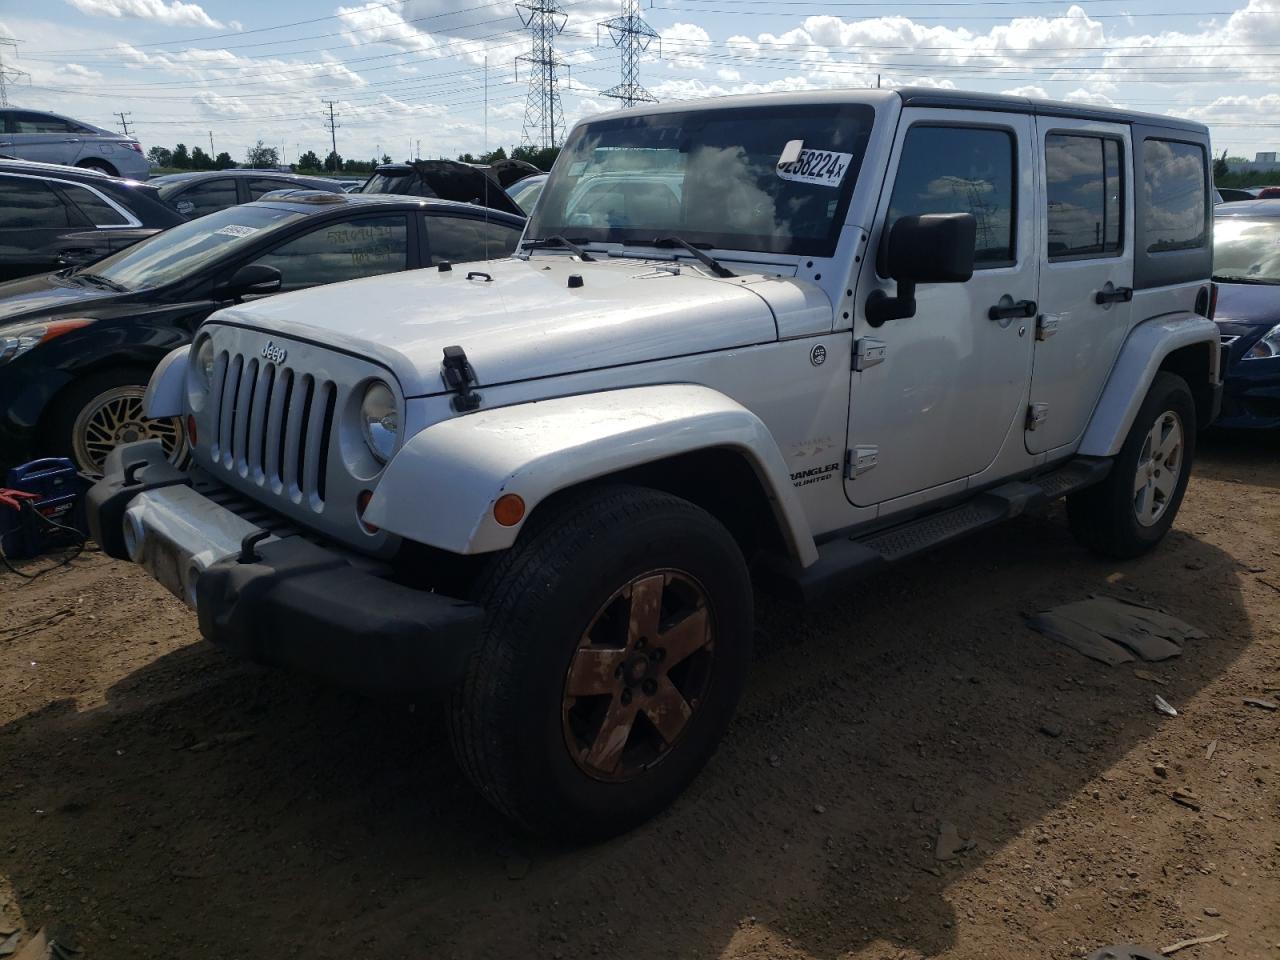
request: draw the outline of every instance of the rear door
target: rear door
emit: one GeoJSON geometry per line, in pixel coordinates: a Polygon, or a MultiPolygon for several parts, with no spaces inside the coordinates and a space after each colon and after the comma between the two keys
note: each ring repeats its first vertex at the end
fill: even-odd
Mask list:
{"type": "Polygon", "coordinates": [[[82,139],[78,126],[64,119],[50,115],[28,111],[15,111],[10,115],[12,134],[6,138],[12,141],[12,155],[25,160],[59,164],[73,164],[82,149],[82,139]]]}
{"type": "MultiPolygon", "coordinates": [[[[1031,327],[1037,288],[1034,126],[1030,115],[943,109],[905,109],[901,118],[871,245],[874,251],[900,216],[936,213],[971,213],[977,222],[975,272],[966,283],[922,284],[916,289],[916,315],[873,327],[865,317],[863,294],[854,323],[859,349],[877,358],[852,374],[849,445],[855,456],[845,487],[851,502],[864,507],[919,493],[923,501],[952,491],[947,485],[985,471],[1011,443],[1022,457],[1020,437],[1031,365],[1031,327]]],[[[877,257],[870,252],[864,259],[858,290],[894,292],[893,284],[878,274],[877,257]]]]}
{"type": "Polygon", "coordinates": [[[57,269],[62,237],[80,223],[78,214],[70,209],[59,193],[40,179],[0,174],[0,281],[57,269]]]}
{"type": "Polygon", "coordinates": [[[1132,156],[1128,125],[1039,116],[1037,120],[1037,147],[1043,164],[1045,188],[1040,202],[1045,225],[1041,242],[1040,313],[1037,317],[1030,413],[1024,439],[1027,451],[1040,454],[1072,443],[1083,433],[1130,325],[1133,276],[1132,156]]]}
{"type": "Polygon", "coordinates": [[[195,219],[225,208],[237,205],[241,202],[235,178],[226,177],[198,182],[177,194],[173,199],[174,209],[188,219],[195,219]]]}

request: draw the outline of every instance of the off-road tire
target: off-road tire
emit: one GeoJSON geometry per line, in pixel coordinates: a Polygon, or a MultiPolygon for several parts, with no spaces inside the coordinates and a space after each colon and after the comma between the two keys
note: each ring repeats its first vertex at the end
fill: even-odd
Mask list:
{"type": "Polygon", "coordinates": [[[573,492],[539,508],[511,549],[497,558],[481,576],[474,593],[487,615],[478,647],[450,698],[448,722],[453,750],[463,771],[486,799],[503,814],[534,833],[579,840],[600,839],[626,830],[661,811],[692,781],[711,756],[730,721],[742,689],[750,659],[753,618],[750,578],[742,554],[727,530],[707,512],[685,500],[645,488],[609,484],[573,492]],[[662,570],[680,570],[701,584],[715,639],[713,660],[699,705],[670,749],[635,778],[624,782],[607,782],[589,775],[570,751],[565,723],[568,672],[587,629],[615,592],[634,578],[662,570]]]}
{"type": "Polygon", "coordinates": [[[1066,498],[1070,529],[1077,541],[1100,555],[1117,559],[1134,559],[1154,548],[1166,534],[1173,523],[1185,492],[1193,463],[1196,443],[1196,408],[1190,389],[1182,377],[1163,371],[1157,373],[1107,477],[1103,482],[1066,498]],[[1161,515],[1150,525],[1140,524],[1135,506],[1135,483],[1147,438],[1159,420],[1171,413],[1176,416],[1183,435],[1178,477],[1161,515]]]}

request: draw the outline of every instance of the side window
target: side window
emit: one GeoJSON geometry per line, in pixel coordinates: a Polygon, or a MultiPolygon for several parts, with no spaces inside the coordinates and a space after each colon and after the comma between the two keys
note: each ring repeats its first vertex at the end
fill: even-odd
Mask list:
{"type": "Polygon", "coordinates": [[[1015,263],[1014,136],[1005,130],[917,125],[908,131],[900,158],[886,229],[902,216],[936,213],[972,213],[977,222],[977,245],[975,265],[978,269],[1015,263]]]}
{"type": "Polygon", "coordinates": [[[428,237],[432,266],[444,261],[455,263],[504,258],[512,253],[521,234],[521,229],[497,222],[444,216],[431,216],[427,218],[428,237]]]}
{"type": "Polygon", "coordinates": [[[229,178],[221,178],[198,184],[182,192],[177,198],[174,205],[178,212],[190,219],[194,219],[237,204],[238,200],[235,182],[229,178]]]}
{"type": "Polygon", "coordinates": [[[276,190],[287,189],[296,186],[292,182],[266,178],[250,178],[247,183],[250,199],[256,200],[265,194],[276,190]]]}
{"type": "Polygon", "coordinates": [[[63,133],[72,132],[73,128],[68,122],[59,118],[37,113],[17,112],[12,115],[12,133],[17,134],[30,134],[63,133]]]}
{"type": "Polygon", "coordinates": [[[1050,134],[1045,139],[1045,169],[1046,173],[1048,253],[1050,260],[1119,254],[1122,247],[1123,186],[1120,161],[1120,143],[1112,139],[1071,134],[1050,134]]]}
{"type": "Polygon", "coordinates": [[[7,177],[0,177],[0,229],[41,229],[66,227],[70,225],[69,214],[62,200],[48,185],[38,180],[7,177]]]}
{"type": "Polygon", "coordinates": [[[1199,248],[1207,245],[1207,210],[1205,192],[1205,154],[1201,145],[1158,139],[1147,139],[1143,146],[1143,183],[1148,253],[1199,248]]]}
{"type": "Polygon", "coordinates": [[[98,227],[121,226],[128,226],[130,221],[93,191],[79,186],[64,185],[63,188],[67,195],[87,218],[98,227]]]}
{"type": "Polygon", "coordinates": [[[289,290],[406,270],[408,263],[407,219],[405,215],[364,218],[328,224],[287,242],[255,261],[280,269],[283,278],[282,289],[289,290]]]}

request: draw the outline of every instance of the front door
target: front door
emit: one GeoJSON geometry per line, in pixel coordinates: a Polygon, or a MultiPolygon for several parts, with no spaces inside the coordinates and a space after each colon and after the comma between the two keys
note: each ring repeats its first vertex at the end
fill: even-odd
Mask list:
{"type": "Polygon", "coordinates": [[[1025,437],[1027,451],[1040,454],[1073,443],[1082,435],[1124,339],[1130,324],[1133,268],[1132,204],[1128,172],[1132,167],[1128,126],[1039,116],[1037,120],[1038,150],[1043,160],[1045,196],[1041,203],[1044,220],[1039,307],[1031,396],[1032,411],[1025,437]]]}
{"type": "Polygon", "coordinates": [[[1008,445],[1016,444],[1019,455],[1031,363],[1037,282],[1034,129],[1032,116],[948,110],[903,110],[887,180],[861,272],[854,332],[862,350],[876,363],[861,361],[862,370],[853,372],[849,446],[854,452],[846,484],[848,496],[855,505],[869,506],[946,485],[985,471],[1008,445]],[[894,283],[878,275],[875,252],[897,217],[914,214],[968,212],[977,219],[977,252],[973,278],[963,284],[922,284],[916,289],[916,316],[872,327],[863,313],[867,295],[876,288],[893,295],[894,283]]]}

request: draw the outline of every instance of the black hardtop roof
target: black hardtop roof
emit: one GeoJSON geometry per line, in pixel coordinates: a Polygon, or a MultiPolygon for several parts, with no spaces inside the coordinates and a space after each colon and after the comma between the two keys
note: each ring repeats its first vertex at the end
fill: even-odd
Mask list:
{"type": "Polygon", "coordinates": [[[1207,137],[1209,131],[1205,125],[1197,122],[1169,116],[1084,104],[1035,99],[1026,97],[920,87],[907,87],[896,90],[905,106],[984,110],[1070,118],[1129,124],[1136,123],[1196,133],[1207,137]]]}

